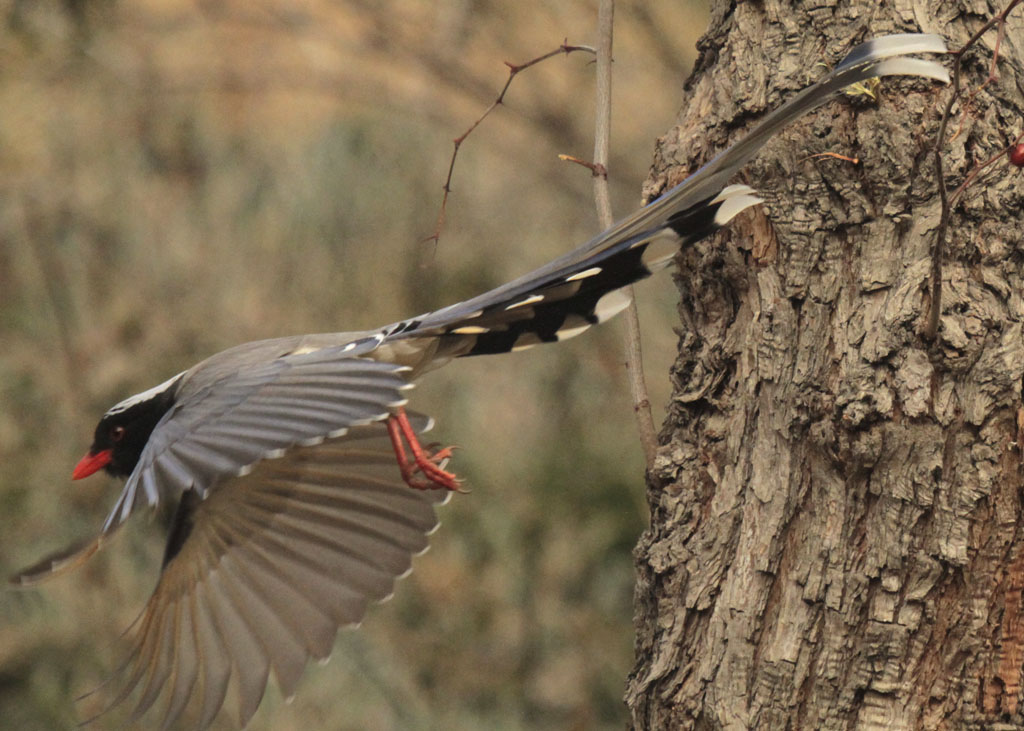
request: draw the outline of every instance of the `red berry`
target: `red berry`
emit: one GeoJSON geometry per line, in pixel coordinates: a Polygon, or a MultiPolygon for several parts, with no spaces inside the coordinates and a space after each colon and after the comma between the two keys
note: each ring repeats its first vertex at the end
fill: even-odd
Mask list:
{"type": "Polygon", "coordinates": [[[1008,155],[1010,163],[1019,168],[1024,168],[1024,143],[1018,143],[1009,150],[1008,155]]]}

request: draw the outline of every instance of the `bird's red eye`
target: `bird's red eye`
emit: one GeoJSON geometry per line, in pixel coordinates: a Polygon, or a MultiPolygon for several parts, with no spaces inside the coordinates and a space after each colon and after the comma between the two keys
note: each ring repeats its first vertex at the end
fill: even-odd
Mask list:
{"type": "Polygon", "coordinates": [[[110,435],[113,442],[118,442],[124,438],[126,431],[123,426],[116,426],[111,429],[110,435]]]}

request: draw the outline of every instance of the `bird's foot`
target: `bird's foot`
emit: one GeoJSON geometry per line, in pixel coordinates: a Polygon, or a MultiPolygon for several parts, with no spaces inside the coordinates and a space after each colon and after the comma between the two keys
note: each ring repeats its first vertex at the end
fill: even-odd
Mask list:
{"type": "Polygon", "coordinates": [[[435,489],[445,489],[453,491],[461,491],[461,481],[454,473],[444,469],[444,465],[451,456],[455,447],[452,446],[436,449],[436,445],[421,446],[403,408],[399,407],[397,413],[388,417],[387,426],[402,478],[408,486],[418,490],[435,489]],[[408,446],[411,457],[406,453],[405,444],[408,446]]]}

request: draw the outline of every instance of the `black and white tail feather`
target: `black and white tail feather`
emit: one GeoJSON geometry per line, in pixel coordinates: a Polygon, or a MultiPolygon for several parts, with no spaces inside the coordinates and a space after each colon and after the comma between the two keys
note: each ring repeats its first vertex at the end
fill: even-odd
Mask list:
{"type": "Polygon", "coordinates": [[[616,291],[665,267],[679,250],[714,233],[745,209],[762,201],[747,185],[727,185],[729,179],[784,127],[830,99],[852,84],[874,77],[906,75],[949,82],[948,71],[938,63],[905,56],[912,53],[946,53],[945,42],[937,35],[903,34],[878,37],[855,48],[826,76],[765,117],[751,132],[662,196],[573,251],[531,273],[484,294],[385,329],[384,345],[399,338],[440,337],[437,358],[497,353],[528,348],[538,343],[563,340],[613,316],[629,305],[628,296],[616,291]]]}
{"type": "MultiPolygon", "coordinates": [[[[215,355],[179,375],[108,410],[96,432],[115,424],[143,430],[144,445],[119,475],[129,475],[121,495],[98,537],[50,556],[13,579],[27,586],[82,563],[139,507],[179,500],[157,587],[132,632],[132,650],[113,682],[114,701],[95,710],[105,713],[135,693],[128,724],[135,724],[163,697],[162,727],[187,717],[195,729],[208,727],[234,688],[240,723],[245,726],[261,701],[270,673],[290,698],[308,659],[327,659],[339,627],[359,622],[368,603],[386,599],[438,524],[434,508],[448,497],[447,491],[411,490],[400,478],[384,421],[405,402],[404,391],[418,374],[456,357],[506,352],[569,338],[621,311],[629,302],[622,288],[666,266],[678,250],[713,233],[760,200],[750,187],[727,183],[780,129],[856,82],[876,76],[905,75],[948,81],[947,71],[937,63],[906,57],[908,53],[945,53],[944,41],[934,35],[897,35],[874,39],[854,49],[832,72],[769,115],[746,136],[666,194],[577,249],[535,271],[478,297],[371,332],[306,335],[244,344],[215,355]]],[[[428,428],[427,418],[414,417],[415,432],[428,428]]]]}

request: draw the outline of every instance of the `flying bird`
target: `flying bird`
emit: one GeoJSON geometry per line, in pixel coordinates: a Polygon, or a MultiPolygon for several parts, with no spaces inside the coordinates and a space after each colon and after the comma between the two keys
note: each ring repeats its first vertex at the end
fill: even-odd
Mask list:
{"type": "Polygon", "coordinates": [[[214,355],[183,372],[110,408],[99,420],[88,452],[72,471],[75,480],[103,470],[126,483],[97,536],[44,559],[11,580],[27,586],[83,563],[136,511],[164,504],[175,506],[157,586],[131,630],[130,652],[109,683],[107,710],[135,696],[127,726],[137,722],[163,697],[161,721],[166,728],[186,713],[198,728],[207,728],[221,710],[230,686],[235,686],[240,724],[245,725],[257,710],[272,671],[285,697],[291,697],[308,660],[328,658],[339,627],[360,622],[368,603],[386,599],[437,526],[435,510],[460,484],[446,466],[450,451],[422,446],[418,439],[431,420],[404,409],[407,391],[419,375],[459,357],[505,353],[570,338],[622,311],[630,300],[623,288],[667,266],[680,250],[710,235],[760,200],[752,188],[727,181],[782,128],[850,86],[875,76],[908,75],[948,82],[947,71],[937,63],[906,56],[912,53],[945,53],[941,37],[906,33],[876,38],[853,49],[835,69],[764,118],[752,131],[672,190],[575,250],[518,279],[466,301],[370,331],[303,335],[246,343],[214,355]]]}

